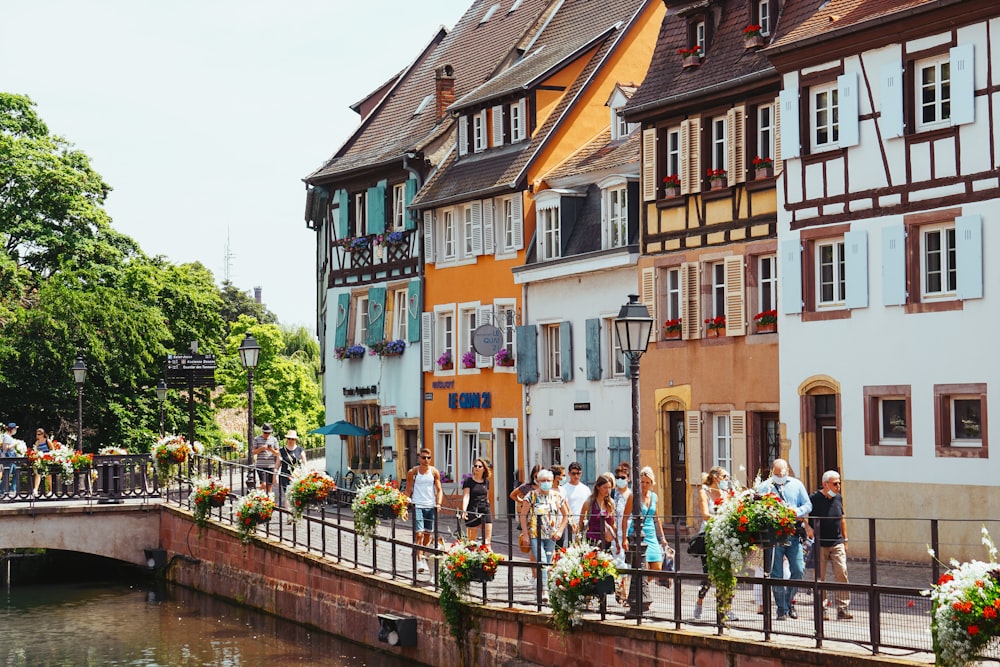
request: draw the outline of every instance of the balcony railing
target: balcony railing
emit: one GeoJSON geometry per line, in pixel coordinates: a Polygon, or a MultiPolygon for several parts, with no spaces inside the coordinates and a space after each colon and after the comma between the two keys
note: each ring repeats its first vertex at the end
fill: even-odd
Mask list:
{"type": "Polygon", "coordinates": [[[388,235],[369,235],[349,238],[336,242],[332,250],[333,259],[328,279],[328,287],[366,283],[375,281],[416,275],[418,267],[419,255],[417,243],[418,239],[415,230],[404,230],[391,233],[399,236],[399,240],[392,242],[385,240],[388,235]]]}

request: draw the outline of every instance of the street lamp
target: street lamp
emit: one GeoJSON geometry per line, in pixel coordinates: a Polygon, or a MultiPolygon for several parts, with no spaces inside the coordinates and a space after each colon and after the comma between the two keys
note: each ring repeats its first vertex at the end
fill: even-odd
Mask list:
{"type": "Polygon", "coordinates": [[[247,471],[245,493],[249,492],[254,486],[253,451],[254,426],[253,407],[254,392],[253,387],[253,372],[257,365],[261,349],[255,338],[247,331],[238,349],[243,367],[247,369],[248,377],[248,410],[247,471]]]}
{"type": "Polygon", "coordinates": [[[159,402],[159,424],[160,438],[163,438],[165,434],[164,425],[164,404],[167,393],[167,386],[164,380],[161,378],[158,383],[155,390],[157,398],[159,402]]]}
{"type": "Polygon", "coordinates": [[[83,452],[82,427],[82,404],[83,388],[87,374],[87,368],[85,363],[81,354],[78,355],[72,367],[75,383],[77,388],[78,400],[77,431],[77,448],[83,452]]]}
{"type": "Polygon", "coordinates": [[[630,593],[630,609],[626,617],[641,619],[642,611],[642,602],[641,598],[642,578],[640,573],[643,538],[640,509],[641,505],[639,415],[638,383],[640,358],[646,352],[653,324],[653,320],[646,306],[638,301],[638,295],[629,295],[629,302],[622,306],[617,317],[614,321],[616,333],[622,353],[628,358],[631,384],[632,430],[631,456],[632,494],[632,525],[633,529],[632,548],[632,564],[633,574],[630,593]]]}

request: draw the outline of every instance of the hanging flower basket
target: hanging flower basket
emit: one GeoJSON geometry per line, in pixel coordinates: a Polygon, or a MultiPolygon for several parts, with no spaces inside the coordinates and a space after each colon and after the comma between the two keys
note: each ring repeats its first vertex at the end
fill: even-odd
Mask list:
{"type": "Polygon", "coordinates": [[[176,467],[186,462],[189,455],[195,451],[186,441],[183,436],[175,435],[167,435],[152,446],[150,452],[156,468],[156,473],[161,485],[166,483],[167,479],[173,474],[176,467]]]}
{"type": "Polygon", "coordinates": [[[325,472],[313,469],[307,469],[302,465],[298,465],[293,470],[287,493],[294,523],[301,519],[306,508],[311,505],[323,504],[336,489],[336,484],[325,472]]]}
{"type": "Polygon", "coordinates": [[[370,543],[379,521],[387,511],[402,521],[407,521],[408,498],[391,485],[379,482],[358,488],[352,506],[355,530],[365,544],[370,543]]]}
{"type": "Polygon", "coordinates": [[[618,574],[612,555],[606,551],[597,550],[585,542],[577,542],[567,548],[557,549],[548,581],[549,596],[554,615],[553,621],[557,630],[566,634],[583,621],[581,616],[586,604],[586,598],[600,594],[607,589],[607,579],[611,580],[610,591],[614,591],[618,574]]]}
{"type": "Polygon", "coordinates": [[[241,497],[236,506],[236,523],[241,542],[245,544],[249,543],[258,525],[269,522],[275,509],[275,504],[270,495],[260,489],[256,489],[241,497]]]}
{"type": "Polygon", "coordinates": [[[195,480],[189,499],[192,505],[196,525],[202,526],[206,525],[212,508],[219,508],[224,505],[230,492],[230,488],[224,484],[219,479],[204,477],[195,480]]]}
{"type": "Polygon", "coordinates": [[[441,584],[441,591],[439,602],[452,635],[460,641],[464,641],[464,623],[461,598],[467,593],[471,582],[488,582],[494,579],[499,563],[504,560],[503,556],[492,551],[489,546],[470,541],[459,541],[452,544],[445,553],[439,569],[439,580],[441,584]]]}

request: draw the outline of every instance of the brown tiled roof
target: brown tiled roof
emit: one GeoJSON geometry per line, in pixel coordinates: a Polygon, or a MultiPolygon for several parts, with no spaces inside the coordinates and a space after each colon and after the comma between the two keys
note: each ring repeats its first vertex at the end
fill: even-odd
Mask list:
{"type": "Polygon", "coordinates": [[[450,125],[453,121],[449,116],[438,120],[432,103],[418,115],[413,115],[421,101],[435,92],[435,69],[447,63],[454,68],[456,98],[467,94],[489,78],[542,13],[551,0],[523,0],[516,10],[509,11],[515,0],[500,0],[500,8],[486,23],[479,23],[485,13],[498,0],[475,0],[450,33],[437,44],[433,40],[380,104],[336,153],[306,179],[310,182],[319,182],[363,168],[398,161],[406,151],[424,142],[429,135],[441,132],[440,124],[450,125]]]}
{"type": "Polygon", "coordinates": [[[940,5],[939,0],[830,0],[824,7],[822,2],[817,0],[790,0],[786,3],[783,15],[792,14],[791,28],[781,32],[773,43],[777,49],[802,40],[880,20],[895,14],[924,6],[940,5]]]}
{"type": "Polygon", "coordinates": [[[640,158],[640,131],[634,131],[627,136],[625,140],[612,140],[609,128],[583,147],[562,164],[548,173],[542,176],[546,179],[557,179],[569,176],[603,171],[638,162],[640,158]]]}
{"type": "MultiPolygon", "coordinates": [[[[717,93],[740,85],[772,79],[776,85],[779,81],[777,72],[759,50],[744,48],[743,30],[748,23],[747,0],[719,0],[705,5],[721,10],[721,15],[709,41],[700,67],[684,68],[678,50],[688,47],[687,19],[669,9],[663,20],[655,51],[646,78],[625,108],[626,119],[633,120],[668,107],[675,112],[704,105],[706,99],[717,93]]],[[[783,11],[779,19],[778,34],[788,19],[783,11]]]]}
{"type": "Polygon", "coordinates": [[[531,48],[543,47],[543,53],[551,44],[553,49],[589,41],[586,35],[600,35],[610,26],[623,22],[622,26],[604,39],[593,56],[541,127],[537,128],[530,140],[498,149],[492,149],[483,154],[466,156],[448,161],[430,178],[412,204],[423,208],[444,205],[471,198],[477,193],[492,193],[519,187],[525,169],[539,149],[558,125],[585,85],[626,31],[625,26],[635,19],[648,0],[566,0],[531,48]]]}

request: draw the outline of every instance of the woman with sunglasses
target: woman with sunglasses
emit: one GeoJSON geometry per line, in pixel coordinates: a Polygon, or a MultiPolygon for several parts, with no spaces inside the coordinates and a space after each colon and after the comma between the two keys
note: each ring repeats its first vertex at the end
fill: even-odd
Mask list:
{"type": "Polygon", "coordinates": [[[465,521],[468,540],[477,540],[479,526],[483,525],[484,535],[483,544],[488,547],[491,543],[492,531],[492,514],[489,500],[490,478],[490,471],[484,459],[478,457],[473,464],[471,477],[466,478],[463,485],[462,517],[465,521]]]}
{"type": "MultiPolygon", "coordinates": [[[[714,515],[718,506],[722,504],[724,497],[730,490],[730,476],[727,470],[719,466],[715,466],[702,476],[703,483],[699,492],[699,507],[703,528],[710,517],[714,515]]],[[[702,616],[704,599],[710,587],[710,582],[706,576],[699,588],[693,614],[694,618],[699,620],[702,616]]],[[[703,573],[708,574],[708,568],[706,555],[701,555],[703,573]]],[[[731,611],[727,613],[727,619],[733,621],[738,620],[731,611]]]]}

